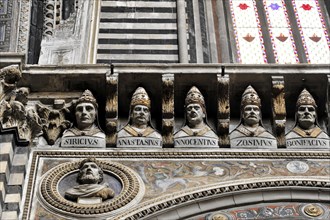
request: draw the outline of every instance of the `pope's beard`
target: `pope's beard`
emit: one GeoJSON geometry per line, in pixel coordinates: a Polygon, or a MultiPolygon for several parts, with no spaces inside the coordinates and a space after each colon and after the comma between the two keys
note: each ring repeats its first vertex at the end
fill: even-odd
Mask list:
{"type": "Polygon", "coordinates": [[[96,175],[90,174],[85,174],[81,176],[80,179],[80,183],[85,184],[97,184],[99,180],[99,177],[94,176],[96,175]]]}

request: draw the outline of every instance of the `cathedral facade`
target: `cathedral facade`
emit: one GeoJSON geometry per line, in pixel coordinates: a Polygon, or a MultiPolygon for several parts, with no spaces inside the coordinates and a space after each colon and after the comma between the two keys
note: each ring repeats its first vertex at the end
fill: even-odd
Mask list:
{"type": "Polygon", "coordinates": [[[330,219],[330,39],[330,2],[325,0],[83,0],[0,0],[0,218],[5,220],[18,219],[141,219],[239,220],[262,219],[330,219]]]}

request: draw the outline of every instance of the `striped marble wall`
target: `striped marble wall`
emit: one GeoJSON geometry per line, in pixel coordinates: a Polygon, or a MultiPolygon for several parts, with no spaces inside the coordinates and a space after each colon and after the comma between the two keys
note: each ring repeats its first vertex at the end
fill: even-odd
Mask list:
{"type": "Polygon", "coordinates": [[[321,13],[320,6],[316,0],[299,0],[298,3],[304,5],[311,3],[311,10],[303,11],[301,7],[297,7],[295,1],[281,0],[265,0],[261,1],[251,0],[101,0],[97,53],[97,63],[231,63],[256,64],[277,63],[281,64],[298,63],[328,63],[329,51],[329,40],[327,26],[321,13]],[[309,16],[318,21],[313,23],[320,26],[312,28],[304,23],[303,14],[309,13],[309,16]],[[311,35],[307,40],[306,35],[311,35]]]}
{"type": "Polygon", "coordinates": [[[176,8],[176,0],[102,0],[101,6],[97,52],[97,63],[178,63],[178,50],[176,8]]]}
{"type": "Polygon", "coordinates": [[[0,137],[0,202],[0,219],[6,219],[10,220],[18,219],[19,212],[19,208],[23,197],[22,193],[26,172],[28,161],[29,147],[16,146],[13,134],[1,134],[0,137]]]}

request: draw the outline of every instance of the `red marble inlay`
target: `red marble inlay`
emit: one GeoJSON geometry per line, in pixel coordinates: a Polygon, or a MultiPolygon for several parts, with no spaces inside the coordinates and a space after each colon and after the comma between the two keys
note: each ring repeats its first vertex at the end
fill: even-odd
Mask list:
{"type": "Polygon", "coordinates": [[[243,37],[247,42],[251,42],[256,38],[254,37],[250,34],[249,33],[244,37],[243,37]]]}
{"type": "Polygon", "coordinates": [[[284,42],[286,41],[288,37],[286,37],[285,34],[284,36],[282,32],[280,35],[276,37],[279,41],[284,42]]]}
{"type": "Polygon", "coordinates": [[[303,10],[308,10],[308,11],[312,9],[313,7],[311,5],[307,4],[302,4],[301,8],[305,9],[303,10]]]}
{"type": "Polygon", "coordinates": [[[249,6],[245,3],[241,3],[237,6],[242,10],[246,10],[249,6]]]}
{"type": "Polygon", "coordinates": [[[309,37],[312,41],[317,42],[319,42],[321,38],[321,37],[318,36],[314,33],[312,37],[309,37]]]}

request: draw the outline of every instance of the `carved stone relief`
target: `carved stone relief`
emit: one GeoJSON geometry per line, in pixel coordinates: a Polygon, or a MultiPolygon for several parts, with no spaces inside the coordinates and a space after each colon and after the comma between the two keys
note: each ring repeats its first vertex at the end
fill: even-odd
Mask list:
{"type": "Polygon", "coordinates": [[[286,142],[287,148],[330,148],[330,143],[329,136],[322,130],[318,124],[317,119],[317,106],[315,101],[311,94],[305,89],[300,93],[296,105],[296,124],[292,130],[286,135],[286,142]]]}
{"type": "MultiPolygon", "coordinates": [[[[112,73],[107,69],[102,72],[101,78],[106,80],[102,89],[105,93],[105,103],[100,103],[105,109],[105,115],[101,124],[105,124],[106,138],[96,119],[97,113],[97,100],[90,94],[83,94],[89,101],[85,104],[70,100],[77,98],[77,93],[74,97],[70,97],[64,92],[54,91],[55,97],[65,97],[57,107],[49,105],[53,101],[62,99],[43,97],[38,101],[39,93],[35,88],[28,100],[29,89],[24,87],[19,88],[15,85],[21,78],[21,73],[18,67],[12,66],[1,69],[0,88],[0,97],[1,103],[0,112],[1,126],[2,130],[17,130],[19,134],[19,139],[30,141],[39,136],[38,147],[50,145],[56,148],[61,142],[63,147],[119,147],[154,147],[159,148],[184,147],[203,148],[207,147],[258,148],[282,148],[287,147],[309,149],[314,148],[325,149],[329,148],[329,137],[325,131],[328,119],[327,105],[321,107],[321,117],[319,121],[316,113],[317,109],[316,102],[307,91],[302,92],[298,101],[294,128],[285,137],[283,134],[284,130],[289,128],[286,123],[293,125],[293,116],[287,120],[286,111],[292,115],[293,109],[285,109],[286,105],[291,106],[293,97],[285,97],[284,88],[284,78],[280,76],[271,76],[271,87],[266,90],[271,92],[272,96],[263,108],[272,113],[273,135],[267,131],[261,119],[261,101],[255,90],[249,86],[243,94],[241,104],[241,116],[239,126],[228,135],[229,129],[238,118],[238,112],[234,103],[235,108],[232,112],[232,121],[230,117],[230,110],[229,103],[236,101],[229,98],[234,95],[229,90],[229,76],[216,73],[217,80],[212,91],[216,91],[217,96],[212,99],[218,105],[206,110],[204,96],[208,97],[214,94],[202,94],[195,86],[189,91],[186,99],[174,99],[180,95],[174,93],[174,87],[178,92],[182,89],[179,82],[175,87],[175,74],[162,74],[160,79],[162,84],[161,91],[151,95],[155,97],[160,97],[161,111],[155,111],[157,124],[161,124],[161,136],[150,123],[150,98],[144,89],[140,88],[134,93],[130,107],[124,102],[124,108],[130,108],[129,123],[119,131],[118,104],[123,97],[119,97],[118,79],[120,72],[112,73]],[[86,110],[89,105],[94,111],[89,113],[95,119],[92,128],[84,129],[78,119],[80,110],[86,110]],[[305,109],[312,117],[312,125],[306,128],[302,111],[297,109],[307,105],[305,109]],[[182,107],[185,100],[185,117],[177,117],[176,113],[181,114],[180,110],[174,111],[174,106],[182,107]],[[213,123],[217,125],[217,132],[212,131],[213,123]],[[207,122],[206,112],[211,113],[208,117],[211,123],[207,122]],[[181,124],[185,124],[182,128],[173,126],[181,124]],[[140,119],[144,121],[139,129],[140,119]],[[175,134],[174,129],[180,129],[175,134]],[[196,113],[196,106],[200,111],[196,113]],[[194,116],[199,120],[197,124],[194,116]],[[308,100],[303,104],[304,99],[308,100]]],[[[39,68],[27,66],[26,74],[32,79],[34,74],[28,75],[39,68]]],[[[320,94],[321,90],[312,90],[322,102],[326,98],[320,94]]],[[[24,85],[33,85],[30,81],[28,84],[24,78],[20,83],[24,85]]],[[[65,67],[60,71],[66,71],[65,67]]],[[[267,123],[267,129],[271,125],[267,123]]],[[[89,88],[94,86],[88,85],[89,88]]],[[[81,73],[77,70],[77,74],[81,73]]]]}
{"type": "Polygon", "coordinates": [[[118,132],[117,139],[117,147],[162,147],[162,138],[160,134],[152,127],[151,122],[151,114],[150,110],[151,106],[151,101],[147,93],[143,87],[137,88],[132,97],[130,105],[129,120],[128,124],[122,129],[118,132]]]}
{"type": "Polygon", "coordinates": [[[261,101],[257,93],[252,86],[248,86],[244,92],[242,96],[241,105],[241,121],[239,125],[232,131],[230,135],[231,143],[231,148],[277,148],[276,138],[264,128],[262,123],[261,112],[261,101]]]}
{"type": "Polygon", "coordinates": [[[66,119],[66,115],[69,114],[69,109],[65,107],[64,107],[60,109],[52,109],[48,107],[41,104],[36,104],[36,106],[37,112],[41,119],[43,126],[42,128],[43,134],[39,139],[39,144],[40,146],[47,145],[54,145],[58,146],[60,141],[60,137],[62,136],[64,130],[69,128],[71,126],[71,122],[67,120],[66,119]]]}
{"type": "Polygon", "coordinates": [[[88,158],[82,161],[79,166],[79,173],[77,177],[77,182],[80,184],[72,187],[65,191],[65,198],[69,200],[83,204],[96,204],[114,197],[115,193],[113,189],[111,189],[107,183],[103,183],[103,178],[104,172],[99,166],[97,160],[88,158]]]}
{"type": "Polygon", "coordinates": [[[43,175],[38,192],[42,203],[49,208],[54,215],[63,214],[68,217],[83,218],[87,218],[91,216],[98,217],[115,216],[118,211],[123,207],[128,207],[140,200],[144,192],[143,184],[137,175],[129,168],[120,164],[106,160],[98,160],[94,158],[85,158],[87,159],[63,163],[56,166],[43,175]]]}
{"type": "Polygon", "coordinates": [[[10,66],[0,69],[0,115],[1,129],[5,130],[16,129],[18,133],[18,140],[29,142],[41,132],[41,122],[40,118],[37,114],[33,108],[28,108],[26,105],[28,100],[27,97],[29,93],[29,89],[25,87],[17,88],[16,83],[20,80],[21,76],[21,72],[17,66],[10,66]]]}
{"type": "Polygon", "coordinates": [[[218,147],[218,137],[214,131],[207,125],[206,110],[204,98],[200,91],[199,91],[197,87],[193,86],[189,91],[186,97],[185,102],[185,116],[186,122],[185,126],[181,128],[178,132],[175,133],[174,137],[175,147],[196,147],[200,148],[209,147],[218,147]]]}

